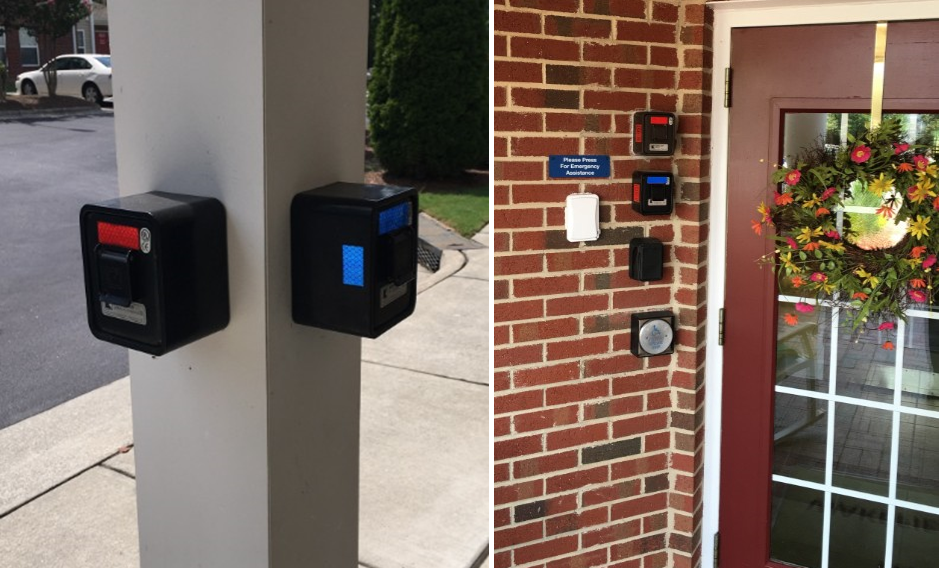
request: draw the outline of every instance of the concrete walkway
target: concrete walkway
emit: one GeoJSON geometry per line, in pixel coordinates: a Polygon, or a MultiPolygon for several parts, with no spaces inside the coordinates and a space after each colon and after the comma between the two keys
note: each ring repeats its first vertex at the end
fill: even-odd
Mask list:
{"type": "MultiPolygon", "coordinates": [[[[476,568],[488,566],[489,486],[488,328],[489,324],[488,248],[468,251],[445,251],[438,273],[420,272],[418,306],[412,317],[377,340],[363,340],[362,395],[360,542],[359,560],[363,568],[476,568]]],[[[4,568],[133,568],[139,565],[129,378],[124,378],[0,431],[0,565],[4,568]]],[[[488,247],[488,227],[475,238],[488,247]]]]}

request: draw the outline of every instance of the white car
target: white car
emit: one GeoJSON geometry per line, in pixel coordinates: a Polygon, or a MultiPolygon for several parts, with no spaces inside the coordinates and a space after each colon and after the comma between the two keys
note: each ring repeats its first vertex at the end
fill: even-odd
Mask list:
{"type": "MultiPolygon", "coordinates": [[[[106,97],[112,97],[112,72],[110,55],[97,54],[66,54],[57,57],[45,65],[55,64],[57,71],[57,95],[79,96],[91,102],[100,103],[106,97]]],[[[41,69],[22,73],[16,77],[16,91],[23,95],[45,95],[49,92],[41,69]]]]}

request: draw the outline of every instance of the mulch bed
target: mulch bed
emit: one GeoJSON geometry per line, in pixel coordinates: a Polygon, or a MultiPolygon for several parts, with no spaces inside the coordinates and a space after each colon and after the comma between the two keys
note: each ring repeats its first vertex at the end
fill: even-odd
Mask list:
{"type": "Polygon", "coordinates": [[[16,111],[41,111],[65,109],[78,109],[82,108],[93,109],[99,108],[95,104],[84,100],[80,98],[61,96],[52,97],[44,96],[28,96],[12,95],[8,94],[6,101],[0,101],[0,113],[16,111]]]}

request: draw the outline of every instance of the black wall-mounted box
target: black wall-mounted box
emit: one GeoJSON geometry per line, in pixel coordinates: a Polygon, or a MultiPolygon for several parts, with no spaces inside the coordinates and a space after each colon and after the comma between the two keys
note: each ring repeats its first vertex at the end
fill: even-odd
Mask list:
{"type": "Polygon", "coordinates": [[[635,171],[633,175],[633,193],[632,206],[634,210],[644,215],[666,215],[672,213],[674,198],[674,176],[669,172],[635,171]]]}
{"type": "Polygon", "coordinates": [[[654,281],[663,279],[664,248],[661,242],[657,239],[649,237],[632,238],[629,247],[629,274],[631,278],[641,281],[654,281]]]}
{"type": "Polygon", "coordinates": [[[83,206],[80,213],[80,228],[89,326],[94,336],[102,340],[154,355],[161,355],[226,327],[229,320],[229,298],[225,209],[221,203],[213,198],[158,192],[150,192],[83,206]]]}
{"type": "Polygon", "coordinates": [[[660,156],[672,155],[675,150],[677,126],[677,120],[675,114],[671,113],[654,111],[640,111],[633,114],[633,155],[660,156]]]}
{"type": "Polygon", "coordinates": [[[291,208],[292,267],[292,312],[295,323],[371,338],[377,337],[410,315],[416,303],[418,193],[412,188],[349,183],[335,183],[298,194],[294,197],[291,208]]]}

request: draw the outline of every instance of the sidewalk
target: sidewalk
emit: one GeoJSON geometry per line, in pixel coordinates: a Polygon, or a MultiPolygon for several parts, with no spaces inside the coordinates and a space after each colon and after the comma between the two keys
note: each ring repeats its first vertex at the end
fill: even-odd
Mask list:
{"type": "MultiPolygon", "coordinates": [[[[420,272],[416,314],[376,341],[363,340],[361,434],[361,486],[359,562],[363,568],[488,568],[489,505],[488,362],[489,250],[445,251],[438,273],[420,272]]],[[[129,378],[124,378],[0,431],[0,564],[4,568],[133,568],[139,565],[129,378]]],[[[488,226],[475,239],[488,247],[488,226]]]]}

